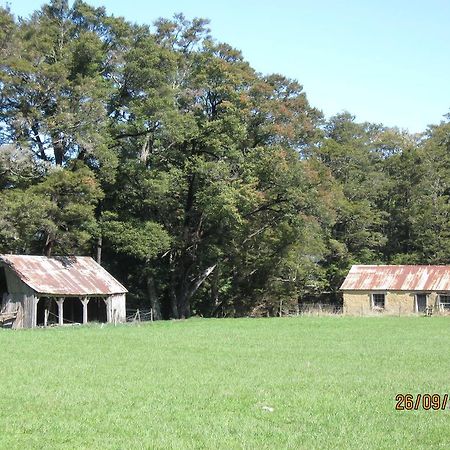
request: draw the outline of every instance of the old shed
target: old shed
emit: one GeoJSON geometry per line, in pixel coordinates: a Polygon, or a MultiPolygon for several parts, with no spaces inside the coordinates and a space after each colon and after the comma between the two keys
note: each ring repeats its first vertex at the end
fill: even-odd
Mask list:
{"type": "Polygon", "coordinates": [[[450,266],[414,265],[353,265],[340,288],[343,292],[344,302],[344,313],[351,314],[367,314],[371,312],[383,312],[393,314],[423,313],[427,310],[437,312],[450,312],[450,266]]]}
{"type": "Polygon", "coordinates": [[[60,324],[85,323],[89,321],[110,322],[118,322],[125,321],[126,288],[91,258],[78,256],[62,257],[29,256],[17,255],[0,255],[0,297],[2,301],[0,316],[1,324],[19,328],[30,328],[55,323],[60,324]]]}

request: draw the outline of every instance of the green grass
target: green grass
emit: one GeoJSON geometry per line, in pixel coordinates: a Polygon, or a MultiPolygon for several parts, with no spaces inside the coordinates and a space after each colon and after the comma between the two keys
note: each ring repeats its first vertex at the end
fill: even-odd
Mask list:
{"type": "Polygon", "coordinates": [[[396,393],[450,393],[450,319],[414,317],[357,318],[333,317],[305,317],[280,319],[197,319],[156,323],[139,326],[57,328],[19,331],[0,330],[2,363],[0,370],[0,448],[11,449],[42,448],[187,449],[194,448],[229,449],[233,448],[302,449],[417,449],[450,448],[450,411],[395,411],[396,393]]]}

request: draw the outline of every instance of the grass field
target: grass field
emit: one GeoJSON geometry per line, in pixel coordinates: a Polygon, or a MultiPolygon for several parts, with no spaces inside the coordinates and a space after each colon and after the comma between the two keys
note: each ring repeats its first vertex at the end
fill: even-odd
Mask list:
{"type": "Polygon", "coordinates": [[[450,393],[450,318],[396,317],[374,318],[302,317],[280,319],[197,319],[141,325],[75,327],[16,331],[0,330],[2,363],[0,370],[0,448],[11,449],[43,448],[186,449],[196,448],[341,449],[429,449],[450,447],[450,411],[395,411],[396,393],[450,393]]]}

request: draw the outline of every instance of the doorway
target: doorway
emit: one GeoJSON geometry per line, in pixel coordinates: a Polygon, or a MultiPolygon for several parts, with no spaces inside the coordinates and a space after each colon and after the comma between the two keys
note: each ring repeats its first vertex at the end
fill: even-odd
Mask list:
{"type": "Polygon", "coordinates": [[[107,323],[107,311],[105,302],[102,298],[98,298],[92,297],[94,298],[90,298],[88,305],[88,321],[94,321],[102,323],[107,323]]]}
{"type": "Polygon", "coordinates": [[[427,295],[425,294],[416,294],[416,311],[420,313],[421,313],[426,311],[427,303],[427,295]]]}
{"type": "Polygon", "coordinates": [[[7,284],[6,273],[4,267],[0,267],[0,307],[4,295],[7,294],[8,294],[8,289],[7,284]]]}
{"type": "Polygon", "coordinates": [[[48,297],[40,297],[38,301],[37,305],[36,326],[43,326],[45,323],[45,310],[48,310],[47,325],[58,324],[58,310],[56,302],[54,298],[48,297]]]}

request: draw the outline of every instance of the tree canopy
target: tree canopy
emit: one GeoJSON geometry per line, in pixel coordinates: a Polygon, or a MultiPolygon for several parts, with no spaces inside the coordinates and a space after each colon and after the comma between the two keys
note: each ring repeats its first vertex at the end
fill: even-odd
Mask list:
{"type": "Polygon", "coordinates": [[[189,20],[179,13],[171,19],[158,19],[152,26],[132,24],[80,1],[52,0],[27,19],[15,18],[7,8],[0,9],[0,252],[54,255],[75,254],[93,255],[115,274],[130,290],[129,302],[137,306],[151,305],[156,318],[183,318],[195,314],[219,316],[255,313],[274,314],[281,302],[289,308],[311,299],[339,303],[338,288],[351,263],[450,263],[450,118],[416,136],[381,124],[359,123],[346,111],[326,120],[320,111],[309,104],[301,83],[278,74],[263,75],[255,71],[238,50],[213,38],[206,19],[189,20]]]}

